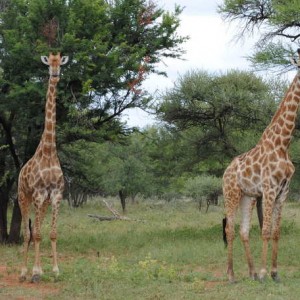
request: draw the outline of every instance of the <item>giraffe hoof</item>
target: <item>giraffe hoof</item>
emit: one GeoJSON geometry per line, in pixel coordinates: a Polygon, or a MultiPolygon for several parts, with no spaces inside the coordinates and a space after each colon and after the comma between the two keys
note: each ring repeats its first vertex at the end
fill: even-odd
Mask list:
{"type": "Polygon", "coordinates": [[[19,282],[21,283],[26,281],[26,276],[22,275],[19,277],[19,282]]]}
{"type": "Polygon", "coordinates": [[[234,284],[237,283],[237,282],[233,276],[229,276],[228,281],[230,284],[234,284]]]}
{"type": "Polygon", "coordinates": [[[227,269],[227,274],[229,283],[236,283],[234,273],[232,269],[230,268],[227,269]]]}
{"type": "Polygon", "coordinates": [[[259,274],[255,273],[251,275],[250,274],[250,278],[255,281],[258,281],[259,279],[258,275],[259,274]]]}
{"type": "Polygon", "coordinates": [[[258,278],[261,283],[265,282],[267,274],[267,273],[266,269],[262,269],[260,272],[259,277],[260,278],[258,278]]]}
{"type": "Polygon", "coordinates": [[[274,282],[279,283],[280,283],[280,279],[278,273],[276,272],[271,272],[271,278],[272,278],[274,282]]]}
{"type": "Polygon", "coordinates": [[[35,274],[32,276],[31,283],[39,283],[40,281],[40,275],[39,274],[35,274]]]}

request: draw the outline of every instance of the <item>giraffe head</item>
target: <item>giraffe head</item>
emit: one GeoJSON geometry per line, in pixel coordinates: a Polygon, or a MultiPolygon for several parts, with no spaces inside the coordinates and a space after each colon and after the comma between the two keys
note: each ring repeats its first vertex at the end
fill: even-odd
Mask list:
{"type": "Polygon", "coordinates": [[[291,63],[299,68],[300,68],[300,49],[297,49],[298,56],[298,60],[296,60],[296,59],[292,57],[293,58],[290,58],[291,63]]]}
{"type": "Polygon", "coordinates": [[[53,79],[59,80],[60,70],[60,66],[66,64],[68,61],[68,56],[65,56],[61,57],[60,53],[55,54],[51,53],[50,52],[49,57],[45,56],[41,56],[41,59],[43,63],[49,66],[49,70],[50,78],[53,79]]]}

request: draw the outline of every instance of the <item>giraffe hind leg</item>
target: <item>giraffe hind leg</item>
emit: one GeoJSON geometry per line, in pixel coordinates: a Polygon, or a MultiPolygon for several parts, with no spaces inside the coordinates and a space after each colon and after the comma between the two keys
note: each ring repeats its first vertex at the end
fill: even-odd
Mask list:
{"type": "Polygon", "coordinates": [[[229,203],[229,199],[225,198],[226,221],[225,230],[225,234],[227,242],[227,273],[229,281],[229,282],[234,283],[235,281],[234,273],[233,268],[233,243],[235,236],[235,227],[234,229],[235,221],[235,217],[237,209],[239,204],[239,200],[238,198],[234,199],[230,199],[231,200],[229,203]]]}
{"type": "Polygon", "coordinates": [[[236,185],[236,178],[228,177],[225,172],[223,179],[223,190],[224,200],[226,219],[226,225],[224,222],[223,227],[225,224],[225,233],[224,237],[226,237],[227,243],[227,274],[229,282],[234,283],[235,281],[234,273],[233,268],[233,243],[235,235],[235,218],[237,209],[238,209],[241,197],[241,192],[240,188],[236,185]]]}
{"type": "Polygon", "coordinates": [[[241,200],[241,206],[240,204],[241,211],[241,215],[240,236],[243,243],[247,261],[249,269],[249,275],[252,279],[257,280],[258,276],[255,270],[253,259],[251,253],[249,241],[249,232],[251,224],[251,220],[253,209],[256,203],[256,199],[247,196],[243,196],[241,200]]]}
{"type": "Polygon", "coordinates": [[[23,229],[24,240],[23,247],[23,266],[22,266],[20,278],[19,277],[20,282],[24,282],[26,280],[26,276],[28,271],[27,267],[28,263],[28,251],[31,237],[30,224],[29,214],[30,212],[30,204],[28,200],[23,193],[19,193],[18,200],[19,198],[19,204],[21,212],[22,217],[23,229]]]}

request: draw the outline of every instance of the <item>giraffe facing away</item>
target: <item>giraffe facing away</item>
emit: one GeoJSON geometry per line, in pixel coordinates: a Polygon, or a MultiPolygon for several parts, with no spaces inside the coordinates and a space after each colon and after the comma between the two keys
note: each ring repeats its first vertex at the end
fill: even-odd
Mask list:
{"type": "Polygon", "coordinates": [[[282,206],[287,197],[289,189],[289,185],[294,172],[294,167],[289,157],[288,150],[291,141],[300,102],[300,49],[298,49],[298,61],[291,59],[292,63],[298,67],[298,71],[284,98],[281,102],[277,110],[270,123],[265,130],[257,145],[249,151],[236,157],[226,169],[223,176],[223,193],[224,197],[226,218],[223,224],[225,227],[225,241],[228,247],[228,263],[227,272],[229,281],[234,283],[233,258],[234,222],[237,209],[240,207],[241,213],[240,236],[243,243],[249,269],[250,278],[263,280],[267,274],[267,256],[269,239],[272,239],[271,276],[274,281],[279,281],[277,268],[278,243],[280,236],[280,226],[282,206]],[[261,232],[263,245],[262,247],[261,266],[259,275],[256,273],[249,245],[249,234],[252,212],[257,200],[262,202],[262,211],[263,219],[261,232]]]}
{"type": "Polygon", "coordinates": [[[30,239],[29,217],[31,203],[34,207],[35,217],[32,237],[34,242],[35,252],[35,259],[32,274],[32,282],[38,282],[42,273],[40,258],[41,225],[49,204],[52,206],[52,216],[50,237],[51,241],[53,262],[53,272],[58,277],[59,271],[57,260],[56,244],[57,234],[57,219],[60,201],[61,201],[64,187],[64,181],[62,172],[56,149],[56,134],[55,130],[56,122],[56,86],[59,81],[60,71],[60,66],[68,63],[68,56],[61,57],[59,52],[56,54],[50,53],[49,57],[43,56],[41,58],[42,62],[49,66],[49,78],[45,110],[45,119],[44,130],[39,144],[33,157],[24,165],[19,174],[18,189],[18,199],[23,221],[24,241],[24,262],[21,272],[20,281],[26,281],[28,251],[30,239]]]}

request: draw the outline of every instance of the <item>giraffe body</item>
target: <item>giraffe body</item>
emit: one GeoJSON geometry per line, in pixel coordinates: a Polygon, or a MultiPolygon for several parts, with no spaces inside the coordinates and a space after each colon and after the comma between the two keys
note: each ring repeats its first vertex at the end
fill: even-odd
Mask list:
{"type": "MultiPolygon", "coordinates": [[[[249,243],[249,234],[252,212],[257,200],[262,198],[263,210],[262,238],[263,242],[262,255],[262,266],[258,277],[263,281],[267,273],[267,256],[269,239],[272,239],[272,257],[271,276],[275,281],[279,280],[277,268],[278,243],[280,236],[280,226],[282,206],[287,197],[289,189],[289,185],[294,172],[294,167],[288,155],[288,150],[295,125],[295,122],[300,101],[300,73],[299,69],[300,63],[300,58],[297,63],[298,69],[298,73],[292,83],[271,122],[264,132],[257,145],[249,151],[236,157],[226,169],[223,176],[223,189],[226,218],[226,226],[225,230],[228,243],[228,265],[227,272],[229,281],[234,282],[235,281],[233,269],[233,256],[234,224],[236,212],[240,207],[241,215],[240,236],[244,246],[249,269],[249,274],[253,279],[257,279],[257,275],[251,254],[249,243]]],[[[300,49],[298,53],[300,56],[300,49]]]]}
{"type": "Polygon", "coordinates": [[[56,87],[59,80],[60,66],[68,62],[68,57],[60,57],[60,54],[54,55],[51,53],[48,58],[42,56],[42,61],[49,66],[49,71],[50,75],[47,94],[45,114],[45,121],[44,130],[40,142],[34,155],[22,168],[19,175],[18,190],[18,199],[23,221],[24,239],[24,264],[22,268],[20,280],[25,281],[27,272],[27,260],[30,237],[29,221],[30,207],[33,203],[35,215],[33,229],[33,239],[35,247],[35,260],[33,268],[32,282],[38,281],[42,273],[40,257],[41,225],[47,209],[51,203],[52,209],[52,217],[50,239],[51,239],[53,263],[53,271],[57,276],[59,272],[57,261],[56,243],[57,235],[57,231],[56,227],[59,205],[63,195],[64,183],[63,175],[57,154],[56,147],[55,129],[56,121],[56,87]]]}

